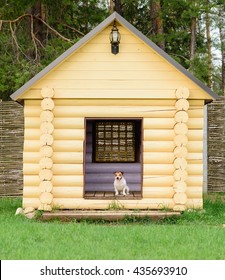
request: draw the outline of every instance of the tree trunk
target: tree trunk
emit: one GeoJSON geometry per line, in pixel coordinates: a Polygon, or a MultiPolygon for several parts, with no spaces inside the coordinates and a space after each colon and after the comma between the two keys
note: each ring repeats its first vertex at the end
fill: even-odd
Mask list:
{"type": "Polygon", "coordinates": [[[210,25],[210,15],[209,0],[206,0],[206,31],[207,43],[208,63],[208,79],[207,84],[210,88],[212,84],[212,61],[211,46],[211,42],[210,25]]]}
{"type": "Polygon", "coordinates": [[[196,47],[196,17],[192,17],[191,22],[191,36],[190,51],[190,60],[192,61],[194,59],[196,47]]]}
{"type": "Polygon", "coordinates": [[[163,36],[163,22],[161,14],[161,5],[160,0],[152,0],[150,4],[150,14],[152,22],[152,34],[157,36],[157,44],[161,49],[165,50],[165,42],[163,36]]]}
{"type": "Polygon", "coordinates": [[[115,11],[122,16],[123,16],[123,3],[122,5],[121,0],[110,0],[110,14],[111,14],[115,11]]]}
{"type": "Polygon", "coordinates": [[[109,6],[110,4],[109,9],[111,15],[114,11],[114,0],[110,0],[110,2],[109,6]]]}
{"type": "MultiPolygon", "coordinates": [[[[31,11],[32,15],[36,16],[43,20],[45,20],[45,12],[44,5],[41,0],[39,0],[35,2],[34,6],[33,6],[31,11]]],[[[36,38],[42,43],[44,40],[44,36],[43,23],[41,21],[37,20],[36,20],[34,24],[34,28],[33,32],[34,32],[36,38]]]]}

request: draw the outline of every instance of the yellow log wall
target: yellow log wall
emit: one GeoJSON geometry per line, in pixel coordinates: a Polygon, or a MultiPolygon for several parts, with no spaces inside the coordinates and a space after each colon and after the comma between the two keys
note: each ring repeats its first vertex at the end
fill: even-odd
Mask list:
{"type": "MultiPolygon", "coordinates": [[[[173,208],[174,204],[173,198],[174,194],[174,156],[173,152],[175,148],[174,137],[174,128],[175,100],[137,100],[110,100],[80,99],[76,100],[60,99],[54,99],[55,108],[53,110],[54,118],[52,122],[54,129],[53,134],[54,141],[52,145],[53,151],[53,165],[51,169],[53,173],[52,183],[53,207],[73,209],[107,209],[111,201],[84,200],[83,196],[84,178],[84,154],[85,128],[85,117],[104,118],[143,118],[143,198],[139,200],[121,200],[121,204],[127,209],[131,208],[144,209],[148,208],[159,209],[166,207],[173,208]]],[[[40,128],[41,100],[25,100],[25,129],[24,152],[24,192],[23,207],[31,206],[37,208],[40,195],[39,163],[40,159],[40,140],[41,133],[40,128]]],[[[203,101],[190,99],[189,118],[187,123],[188,129],[188,142],[187,171],[188,175],[187,182],[187,207],[202,207],[202,197],[203,169],[202,165],[203,135],[203,101]]]]}

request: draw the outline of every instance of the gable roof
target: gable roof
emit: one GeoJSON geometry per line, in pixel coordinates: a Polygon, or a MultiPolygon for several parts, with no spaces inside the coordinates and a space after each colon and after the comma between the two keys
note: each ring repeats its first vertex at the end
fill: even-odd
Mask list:
{"type": "Polygon", "coordinates": [[[181,65],[177,62],[165,52],[154,43],[150,40],[132,25],[116,12],[112,14],[102,22],[95,28],[76,43],[46,67],[26,83],[10,96],[14,100],[19,100],[22,94],[26,91],[35,83],[39,80],[55,67],[68,57],[79,48],[105,28],[109,25],[115,20],[126,28],[130,31],[140,39],[147,45],[152,48],[152,49],[166,60],[178,70],[195,83],[211,97],[209,100],[216,99],[218,98],[218,95],[194,76],[181,65]]]}

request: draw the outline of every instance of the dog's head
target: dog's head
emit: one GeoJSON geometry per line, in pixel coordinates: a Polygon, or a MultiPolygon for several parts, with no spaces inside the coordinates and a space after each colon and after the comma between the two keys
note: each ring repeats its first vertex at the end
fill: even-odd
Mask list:
{"type": "Polygon", "coordinates": [[[114,173],[115,179],[117,180],[121,180],[123,178],[123,174],[125,174],[121,171],[117,171],[115,172],[114,173]]]}

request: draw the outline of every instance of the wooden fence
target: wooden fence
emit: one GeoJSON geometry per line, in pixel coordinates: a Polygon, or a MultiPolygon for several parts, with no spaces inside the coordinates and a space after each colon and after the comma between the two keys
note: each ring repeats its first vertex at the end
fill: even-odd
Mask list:
{"type": "Polygon", "coordinates": [[[22,172],[22,165],[23,143],[24,124],[23,117],[23,107],[17,103],[12,101],[0,101],[0,197],[6,196],[11,197],[21,196],[22,194],[23,181],[22,172]]]}
{"type": "MultiPolygon", "coordinates": [[[[13,197],[22,195],[23,182],[22,169],[23,139],[24,129],[23,110],[22,106],[12,101],[2,102],[0,99],[0,197],[7,196],[13,197]]],[[[225,98],[221,98],[220,100],[215,101],[208,105],[208,192],[225,192],[225,98]]]]}
{"type": "Polygon", "coordinates": [[[208,192],[225,192],[225,98],[223,97],[216,101],[215,101],[208,105],[208,192]]]}

